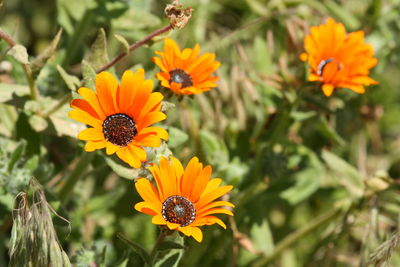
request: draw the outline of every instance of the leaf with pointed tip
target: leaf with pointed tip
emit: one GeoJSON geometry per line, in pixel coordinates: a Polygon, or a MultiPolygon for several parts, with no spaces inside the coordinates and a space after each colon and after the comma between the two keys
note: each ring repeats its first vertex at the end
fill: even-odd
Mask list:
{"type": "Polygon", "coordinates": [[[34,78],[38,75],[40,71],[45,65],[50,58],[55,54],[57,46],[60,40],[62,33],[63,29],[60,29],[57,33],[50,45],[32,62],[31,67],[32,71],[32,75],[34,78]]]}
{"type": "Polygon", "coordinates": [[[152,265],[149,253],[141,246],[135,242],[132,241],[126,238],[122,233],[118,233],[117,236],[120,240],[124,242],[130,248],[142,258],[144,262],[148,264],[149,266],[153,266],[152,265]]]}
{"type": "Polygon", "coordinates": [[[95,70],[89,62],[85,60],[83,60],[82,63],[82,70],[83,80],[84,86],[91,89],[95,89],[95,86],[96,74],[95,70]]]}
{"type": "Polygon", "coordinates": [[[121,43],[124,48],[124,52],[127,54],[131,53],[130,52],[129,50],[130,46],[127,40],[122,36],[118,34],[114,34],[114,37],[121,43]]]}
{"type": "Polygon", "coordinates": [[[6,53],[11,56],[19,62],[23,64],[29,64],[29,57],[27,51],[27,49],[23,46],[19,44],[15,45],[6,53]]]}
{"type": "Polygon", "coordinates": [[[78,77],[68,74],[60,65],[57,65],[57,69],[60,75],[70,90],[75,91],[80,85],[80,81],[78,78],[78,77]]]}
{"type": "Polygon", "coordinates": [[[100,28],[98,32],[97,37],[94,43],[92,44],[91,49],[91,53],[88,59],[88,61],[93,67],[96,70],[108,63],[109,59],[108,57],[107,46],[106,34],[103,28],[100,28]]]}

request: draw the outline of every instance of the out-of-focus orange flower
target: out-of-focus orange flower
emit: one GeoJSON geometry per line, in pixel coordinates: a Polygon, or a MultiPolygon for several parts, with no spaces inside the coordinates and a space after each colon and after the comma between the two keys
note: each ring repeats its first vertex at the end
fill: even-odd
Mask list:
{"type": "Polygon", "coordinates": [[[75,110],[69,111],[69,117],[87,125],[92,126],[78,133],[78,139],[87,141],[84,149],[89,152],[99,149],[106,148],[106,153],[109,155],[116,153],[118,157],[134,168],[139,168],[142,162],[146,161],[146,153],[143,147],[160,147],[161,139],[168,140],[168,133],[161,127],[149,127],[155,123],[165,119],[166,115],[160,111],[163,95],[158,92],[152,93],[153,85],[153,81],[149,80],[145,80],[143,69],[139,69],[136,73],[129,71],[124,72],[120,86],[116,79],[111,73],[103,72],[96,76],[96,92],[88,88],[79,88],[78,92],[84,99],[72,99],[70,106],[75,110]]]}
{"type": "Polygon", "coordinates": [[[162,156],[159,166],[155,165],[149,167],[157,186],[157,189],[147,178],[139,178],[135,184],[136,189],[144,201],[136,204],[135,209],[145,214],[152,215],[152,224],[165,225],[171,230],[175,230],[179,231],[187,236],[191,236],[200,243],[203,237],[202,232],[198,226],[207,225],[211,225],[216,223],[226,229],[226,225],[218,218],[212,215],[217,214],[227,214],[232,216],[233,214],[226,206],[235,207],[232,203],[225,201],[214,201],[233,189],[232,185],[219,187],[222,181],[221,179],[217,178],[210,179],[212,171],[211,166],[203,166],[199,161],[197,157],[192,158],[185,169],[183,167],[180,161],[173,157],[169,160],[162,156]]]}
{"type": "Polygon", "coordinates": [[[215,61],[215,53],[205,53],[199,56],[200,47],[197,43],[194,49],[186,48],[181,51],[178,45],[171,39],[165,37],[164,51],[156,51],[155,53],[161,57],[153,57],[152,60],[161,70],[161,72],[157,73],[156,78],[161,81],[161,85],[169,89],[176,94],[185,95],[199,94],[209,90],[217,85],[215,83],[218,79],[218,77],[210,75],[220,66],[220,62],[215,61]]]}
{"type": "Polygon", "coordinates": [[[364,31],[358,31],[347,34],[345,29],[342,23],[336,23],[331,17],[325,23],[319,26],[311,27],[310,34],[305,37],[304,44],[306,52],[300,56],[301,60],[307,61],[310,67],[309,72],[309,81],[319,81],[323,84],[322,89],[326,96],[330,96],[335,88],[347,88],[359,93],[365,93],[365,86],[378,83],[369,77],[369,70],[377,64],[377,60],[373,55],[373,50],[372,46],[364,42],[364,31]]]}

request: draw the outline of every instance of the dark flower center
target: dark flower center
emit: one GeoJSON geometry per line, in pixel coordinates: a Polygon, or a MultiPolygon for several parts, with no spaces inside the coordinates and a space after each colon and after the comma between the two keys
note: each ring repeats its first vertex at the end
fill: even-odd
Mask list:
{"type": "Polygon", "coordinates": [[[169,72],[170,76],[171,77],[169,83],[174,82],[182,85],[181,88],[184,88],[189,87],[193,85],[192,78],[192,77],[183,70],[179,69],[173,69],[173,70],[169,72]]]}
{"type": "Polygon", "coordinates": [[[194,221],[196,215],[196,211],[194,206],[186,197],[180,196],[174,195],[176,196],[171,196],[165,200],[162,206],[162,215],[165,220],[169,222],[178,224],[182,227],[186,226],[190,224],[194,221]]]}
{"type": "Polygon", "coordinates": [[[133,139],[137,133],[137,130],[134,122],[131,117],[125,114],[119,113],[108,116],[104,121],[103,124],[103,132],[106,140],[114,144],[122,147],[128,145],[133,139]]]}

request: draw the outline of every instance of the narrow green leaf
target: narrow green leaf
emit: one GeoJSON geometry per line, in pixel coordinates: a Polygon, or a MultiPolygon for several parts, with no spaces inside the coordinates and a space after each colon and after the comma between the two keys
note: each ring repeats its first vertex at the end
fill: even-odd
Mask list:
{"type": "Polygon", "coordinates": [[[365,186],[363,182],[363,179],[358,172],[357,169],[352,166],[344,160],[332,153],[326,150],[323,150],[322,157],[330,169],[333,175],[333,178],[336,179],[347,189],[351,196],[357,197],[361,197],[365,186]]]}
{"type": "Polygon", "coordinates": [[[129,180],[134,180],[139,175],[140,169],[128,168],[118,163],[109,157],[105,157],[105,160],[108,166],[112,168],[115,173],[121,177],[125,178],[129,180]]]}
{"type": "Polygon", "coordinates": [[[7,55],[9,55],[13,57],[19,62],[23,64],[29,64],[29,57],[27,51],[27,49],[23,46],[19,44],[18,44],[14,46],[7,52],[7,55]]]}
{"type": "Polygon", "coordinates": [[[130,52],[129,50],[130,46],[127,40],[122,36],[118,34],[114,34],[114,37],[121,43],[124,48],[124,52],[127,54],[131,53],[130,52]]]}
{"type": "Polygon", "coordinates": [[[60,65],[56,65],[58,66],[56,67],[60,75],[70,90],[75,91],[80,85],[80,81],[78,78],[78,77],[68,74],[60,65]]]}
{"type": "Polygon", "coordinates": [[[82,70],[83,80],[84,86],[88,88],[95,89],[95,85],[96,75],[95,69],[91,66],[89,62],[85,60],[83,60],[82,63],[82,70]]]}
{"type": "Polygon", "coordinates": [[[63,29],[60,29],[57,33],[56,35],[49,46],[33,61],[31,65],[32,73],[33,77],[35,77],[39,74],[40,70],[44,67],[48,60],[55,54],[57,46],[60,40],[62,33],[63,29]]]}
{"type": "Polygon", "coordinates": [[[11,172],[21,157],[24,152],[26,148],[26,142],[27,141],[23,140],[19,142],[19,143],[12,153],[8,164],[8,169],[7,167],[8,172],[11,172]]]}
{"type": "Polygon", "coordinates": [[[95,70],[98,69],[104,65],[109,61],[107,49],[107,43],[106,36],[105,32],[103,28],[100,28],[98,32],[97,37],[94,43],[92,44],[91,49],[91,53],[88,59],[88,62],[92,65],[95,70]]]}
{"type": "Polygon", "coordinates": [[[178,249],[182,249],[186,248],[182,245],[178,243],[171,241],[166,241],[162,242],[158,247],[158,250],[163,250],[178,249]]]}
{"type": "Polygon", "coordinates": [[[144,262],[150,266],[152,266],[152,265],[149,253],[141,246],[135,242],[132,241],[126,238],[122,233],[118,233],[117,236],[121,241],[122,241],[130,248],[142,258],[144,262]]]}

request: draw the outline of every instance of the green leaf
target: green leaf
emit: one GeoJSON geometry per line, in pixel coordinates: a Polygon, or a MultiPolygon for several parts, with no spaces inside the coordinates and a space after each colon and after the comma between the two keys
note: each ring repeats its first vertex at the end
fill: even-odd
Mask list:
{"type": "Polygon", "coordinates": [[[271,56],[269,52],[269,50],[265,41],[261,37],[257,36],[254,41],[253,48],[253,54],[258,56],[253,58],[254,62],[254,67],[259,73],[263,73],[263,75],[267,75],[272,73],[272,65],[273,67],[271,56]]]}
{"type": "Polygon", "coordinates": [[[188,134],[177,128],[173,127],[170,127],[168,128],[169,136],[168,144],[170,148],[176,148],[185,143],[188,139],[189,138],[188,134]]]}
{"type": "Polygon", "coordinates": [[[56,67],[60,75],[69,89],[73,91],[77,91],[76,90],[80,85],[81,84],[79,78],[75,76],[68,74],[60,65],[56,65],[58,66],[56,67]]]}
{"type": "Polygon", "coordinates": [[[205,155],[207,156],[207,160],[211,163],[220,164],[223,162],[227,163],[229,159],[228,155],[228,151],[224,142],[220,139],[214,134],[205,130],[201,130],[200,133],[200,137],[201,145],[205,155]]]}
{"type": "Polygon", "coordinates": [[[62,33],[63,29],[60,29],[54,38],[51,43],[31,64],[32,74],[34,78],[38,75],[40,71],[45,65],[50,58],[55,54],[57,46],[60,40],[62,33]]]}
{"type": "Polygon", "coordinates": [[[38,132],[45,130],[48,126],[48,122],[42,117],[37,115],[32,115],[31,117],[30,115],[29,122],[30,124],[33,129],[38,132]]]}
{"type": "Polygon", "coordinates": [[[106,36],[105,32],[103,28],[100,28],[98,32],[97,37],[94,43],[92,44],[91,49],[91,53],[88,59],[88,61],[95,70],[99,69],[101,67],[109,62],[108,54],[107,49],[107,43],[106,36]]]}
{"type": "Polygon", "coordinates": [[[84,60],[82,62],[82,67],[83,83],[85,87],[90,88],[94,90],[95,89],[96,73],[94,69],[90,64],[88,61],[84,60]]]}
{"type": "Polygon", "coordinates": [[[163,241],[158,247],[157,249],[159,250],[163,250],[178,249],[182,249],[186,248],[182,245],[178,243],[171,241],[163,241]]]}
{"type": "Polygon", "coordinates": [[[121,177],[125,178],[129,180],[133,180],[138,177],[139,173],[140,173],[140,169],[128,168],[115,161],[109,157],[105,157],[105,160],[108,166],[111,167],[114,172],[121,177]]]}
{"type": "Polygon", "coordinates": [[[11,172],[15,166],[16,163],[18,162],[25,150],[27,145],[25,140],[23,140],[19,142],[19,143],[12,153],[8,164],[8,169],[7,167],[8,172],[11,172]]]}
{"type": "Polygon", "coordinates": [[[154,267],[177,267],[183,255],[183,251],[182,249],[178,250],[174,249],[168,253],[161,259],[157,261],[154,265],[154,267]]]}
{"type": "Polygon", "coordinates": [[[272,235],[270,227],[268,222],[265,218],[260,225],[256,224],[253,225],[250,232],[255,248],[259,251],[261,251],[267,255],[271,253],[272,250],[273,252],[274,246],[273,235],[272,235]]]}
{"type": "Polygon", "coordinates": [[[131,53],[130,52],[130,46],[128,41],[122,36],[118,34],[114,34],[114,37],[121,43],[124,48],[124,52],[127,54],[131,53]]]}
{"type": "Polygon", "coordinates": [[[294,205],[308,198],[312,194],[317,191],[321,182],[323,175],[324,174],[322,170],[314,167],[310,167],[298,172],[293,176],[296,182],[295,185],[283,191],[280,195],[283,198],[287,200],[290,204],[294,205]]]}
{"type": "Polygon", "coordinates": [[[0,102],[4,103],[13,99],[13,95],[21,97],[21,96],[28,95],[29,93],[29,88],[28,86],[16,84],[0,83],[0,102]]]}
{"type": "Polygon", "coordinates": [[[345,144],[345,142],[333,128],[329,126],[329,125],[326,119],[320,116],[319,119],[318,124],[318,128],[323,135],[331,140],[336,144],[340,146],[344,146],[345,144]]]}
{"type": "Polygon", "coordinates": [[[328,166],[333,176],[333,179],[336,179],[347,189],[351,196],[353,196],[357,198],[362,196],[364,189],[365,185],[364,184],[363,179],[358,172],[357,169],[336,155],[326,150],[322,150],[322,157],[328,166]]]}
{"type": "Polygon", "coordinates": [[[29,64],[29,57],[27,51],[27,49],[23,46],[19,44],[15,45],[6,53],[11,56],[19,62],[23,64],[29,64]]]}
{"type": "Polygon", "coordinates": [[[141,246],[135,242],[132,241],[126,238],[122,233],[118,233],[117,236],[120,240],[124,242],[129,248],[140,256],[143,260],[146,263],[150,266],[152,266],[152,265],[149,253],[141,246]]]}

